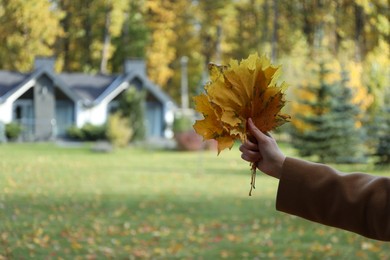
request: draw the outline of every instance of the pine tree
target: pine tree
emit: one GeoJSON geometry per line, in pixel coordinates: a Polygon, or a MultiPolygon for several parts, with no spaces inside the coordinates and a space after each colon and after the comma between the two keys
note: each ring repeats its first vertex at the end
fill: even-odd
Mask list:
{"type": "Polygon", "coordinates": [[[305,87],[305,90],[311,93],[314,98],[313,100],[300,100],[300,102],[308,107],[310,113],[302,113],[297,115],[298,119],[302,121],[306,129],[296,129],[293,131],[294,141],[294,146],[298,149],[301,156],[317,156],[320,162],[347,163],[362,161],[361,149],[357,148],[361,138],[361,129],[357,128],[357,121],[358,107],[351,102],[352,98],[352,94],[351,89],[345,84],[348,80],[344,71],[341,79],[330,83],[326,80],[332,71],[327,69],[325,63],[320,63],[318,72],[319,78],[319,84],[305,87]]]}
{"type": "Polygon", "coordinates": [[[319,86],[305,86],[304,88],[306,92],[315,97],[314,100],[304,99],[298,101],[310,109],[310,114],[305,114],[301,113],[297,114],[297,119],[303,122],[306,127],[305,129],[300,129],[294,128],[293,137],[294,135],[293,142],[294,146],[298,149],[301,156],[311,156],[315,155],[319,157],[319,161],[324,162],[327,156],[327,152],[330,148],[330,144],[328,141],[331,137],[331,132],[327,129],[326,124],[329,118],[326,111],[330,110],[330,106],[331,86],[325,82],[324,76],[329,72],[325,68],[325,64],[321,63],[318,72],[319,78],[319,86]]]}
{"type": "Polygon", "coordinates": [[[378,156],[378,164],[390,164],[390,92],[388,89],[385,94],[386,94],[385,101],[379,114],[377,117],[376,124],[378,128],[376,133],[377,141],[376,155],[378,156]]]}
{"type": "Polygon", "coordinates": [[[365,134],[364,128],[358,125],[358,117],[360,113],[360,107],[352,102],[353,98],[352,89],[348,86],[349,78],[348,72],[343,68],[341,71],[341,81],[334,87],[331,110],[334,126],[335,124],[334,132],[334,136],[331,138],[335,141],[329,151],[330,158],[333,158],[333,161],[337,163],[358,163],[366,161],[364,148],[365,134]]]}

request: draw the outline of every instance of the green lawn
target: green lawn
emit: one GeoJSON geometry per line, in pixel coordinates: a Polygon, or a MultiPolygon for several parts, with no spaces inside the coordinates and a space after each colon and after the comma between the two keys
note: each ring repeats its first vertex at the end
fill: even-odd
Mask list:
{"type": "MultiPolygon", "coordinates": [[[[0,259],[135,259],[260,259],[264,258],[291,259],[390,259],[390,244],[367,239],[351,233],[308,222],[276,211],[274,201],[278,182],[269,177],[260,174],[257,179],[257,187],[252,197],[248,196],[250,176],[249,165],[240,159],[240,154],[237,147],[218,156],[213,152],[192,152],[158,151],[136,148],[130,148],[109,154],[93,153],[88,147],[72,148],[57,147],[53,144],[0,144],[0,259]]],[[[390,169],[375,170],[369,164],[362,169],[377,174],[384,174],[390,169]]],[[[355,170],[358,168],[343,166],[343,170],[355,170]]],[[[292,154],[292,150],[284,147],[287,154],[292,154]]]]}

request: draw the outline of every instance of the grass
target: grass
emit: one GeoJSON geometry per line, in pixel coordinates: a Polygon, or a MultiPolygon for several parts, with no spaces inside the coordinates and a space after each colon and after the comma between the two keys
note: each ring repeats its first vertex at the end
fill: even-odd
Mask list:
{"type": "MultiPolygon", "coordinates": [[[[88,146],[76,148],[65,148],[49,144],[7,144],[0,146],[0,259],[210,259],[260,259],[264,258],[285,259],[389,259],[390,245],[361,237],[352,233],[316,224],[275,211],[275,196],[277,181],[260,174],[257,179],[257,187],[252,197],[248,196],[250,176],[249,165],[240,159],[240,154],[236,146],[232,151],[224,151],[218,158],[215,152],[194,152],[156,151],[134,147],[109,154],[92,153],[88,146]]],[[[370,164],[362,170],[383,176],[390,168],[375,169],[370,164]]],[[[294,154],[288,146],[283,146],[287,154],[294,154]]],[[[345,170],[358,170],[351,166],[340,166],[345,170]]]]}

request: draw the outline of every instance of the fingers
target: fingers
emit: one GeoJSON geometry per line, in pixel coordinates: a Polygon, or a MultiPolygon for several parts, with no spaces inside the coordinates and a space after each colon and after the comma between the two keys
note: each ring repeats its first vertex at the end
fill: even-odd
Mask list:
{"type": "Polygon", "coordinates": [[[267,141],[268,136],[260,131],[254,124],[251,118],[248,119],[248,124],[250,133],[254,136],[259,143],[261,143],[265,141],[267,141]]]}
{"type": "Polygon", "coordinates": [[[258,147],[257,143],[254,143],[248,140],[241,145],[243,146],[247,149],[249,150],[258,151],[258,147]]]}
{"type": "Polygon", "coordinates": [[[258,150],[257,145],[254,144],[249,142],[245,142],[247,143],[242,144],[239,149],[242,153],[240,157],[246,161],[251,162],[257,162],[262,159],[261,155],[258,150]]]}
{"type": "Polygon", "coordinates": [[[262,158],[259,153],[249,152],[245,153],[243,153],[241,154],[241,158],[246,161],[254,163],[258,163],[262,158]]]}
{"type": "Polygon", "coordinates": [[[247,154],[243,154],[245,153],[241,154],[241,158],[245,161],[253,163],[257,163],[261,161],[262,159],[262,157],[257,155],[258,156],[253,156],[253,157],[247,154]]]}

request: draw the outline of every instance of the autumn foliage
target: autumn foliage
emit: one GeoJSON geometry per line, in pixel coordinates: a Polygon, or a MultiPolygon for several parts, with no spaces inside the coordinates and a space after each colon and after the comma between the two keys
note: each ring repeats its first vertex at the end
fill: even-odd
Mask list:
{"type": "Polygon", "coordinates": [[[261,131],[266,132],[270,131],[288,121],[289,116],[280,112],[285,103],[284,95],[283,91],[287,86],[285,82],[279,85],[277,81],[280,74],[280,66],[273,66],[267,57],[259,57],[258,54],[252,54],[248,58],[241,61],[233,60],[226,66],[221,66],[213,64],[209,64],[210,80],[205,87],[205,93],[198,96],[194,97],[197,111],[203,114],[204,119],[196,121],[194,128],[198,134],[202,135],[205,140],[214,139],[218,142],[218,154],[224,149],[232,147],[236,139],[244,141],[248,138],[247,127],[247,121],[249,117],[261,131]]]}
{"type": "MultiPolygon", "coordinates": [[[[210,139],[215,139],[218,144],[218,155],[223,149],[232,147],[236,139],[244,141],[250,138],[247,128],[247,121],[250,117],[256,126],[263,132],[268,132],[288,121],[290,117],[286,114],[282,114],[281,111],[285,103],[284,95],[283,91],[287,86],[285,82],[279,85],[277,81],[280,74],[280,67],[272,65],[266,57],[259,57],[258,54],[252,54],[248,58],[241,61],[231,60],[228,66],[220,66],[210,63],[209,68],[211,80],[205,87],[205,93],[195,97],[196,110],[204,115],[204,119],[195,121],[194,128],[198,134],[202,135],[205,140],[210,139]]],[[[256,163],[251,164],[252,170],[250,195],[255,186],[256,167],[256,163]]]]}

